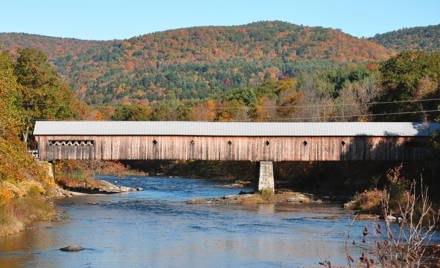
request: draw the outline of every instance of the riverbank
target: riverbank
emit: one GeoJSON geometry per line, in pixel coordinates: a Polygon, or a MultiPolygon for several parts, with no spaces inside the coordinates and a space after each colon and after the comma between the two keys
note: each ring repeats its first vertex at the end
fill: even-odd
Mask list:
{"type": "Polygon", "coordinates": [[[25,197],[7,201],[2,201],[0,205],[0,237],[11,235],[23,231],[28,226],[37,221],[50,220],[55,218],[57,213],[52,202],[43,197],[25,197]]]}
{"type": "Polygon", "coordinates": [[[141,187],[132,187],[118,186],[106,181],[92,178],[88,178],[88,179],[80,183],[76,183],[66,184],[63,185],[63,189],[68,196],[78,195],[85,194],[110,194],[126,192],[137,191],[141,191],[144,189],[141,187]]]}
{"type": "Polygon", "coordinates": [[[44,183],[37,180],[29,180],[17,183],[3,182],[0,183],[0,237],[16,234],[21,231],[39,221],[50,221],[59,219],[61,215],[54,207],[54,201],[61,198],[87,195],[92,194],[110,194],[134,191],[142,191],[142,187],[132,187],[118,186],[106,181],[92,178],[88,178],[80,182],[67,181],[73,183],[61,185],[57,184],[53,177],[53,175],[46,162],[38,162],[38,167],[46,171],[45,177],[47,181],[44,183]]]}
{"type": "Polygon", "coordinates": [[[117,186],[108,182],[94,178],[96,174],[117,176],[136,175],[145,175],[144,172],[134,170],[117,162],[105,161],[78,161],[64,160],[62,161],[55,161],[53,165],[54,171],[54,176],[56,183],[64,189],[75,192],[90,194],[101,193],[116,193],[132,191],[139,191],[143,188],[131,187],[117,186]]]}
{"type": "Polygon", "coordinates": [[[45,164],[37,161],[27,154],[24,146],[17,141],[16,146],[5,146],[4,140],[0,139],[0,236],[4,236],[14,234],[23,230],[29,225],[40,220],[49,220],[56,216],[56,211],[50,198],[58,196],[59,191],[51,173],[45,164]]]}

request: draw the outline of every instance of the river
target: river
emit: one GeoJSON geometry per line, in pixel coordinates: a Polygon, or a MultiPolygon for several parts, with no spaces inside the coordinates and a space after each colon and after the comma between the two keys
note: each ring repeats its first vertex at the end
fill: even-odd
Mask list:
{"type": "Polygon", "coordinates": [[[0,267],[162,267],[278,267],[319,266],[319,261],[330,260],[334,263],[345,264],[345,244],[347,231],[351,235],[351,239],[359,240],[363,226],[371,226],[371,222],[351,221],[351,212],[345,211],[336,205],[296,205],[283,206],[265,205],[250,207],[214,204],[185,204],[186,200],[202,197],[218,197],[231,194],[236,194],[245,189],[221,188],[222,183],[197,179],[135,176],[122,177],[108,176],[96,176],[116,184],[134,187],[143,187],[145,191],[106,195],[94,195],[78,196],[57,201],[57,207],[69,217],[61,222],[42,223],[16,235],[0,239],[0,267]],[[80,252],[62,252],[57,249],[71,244],[79,244],[87,249],[80,252]]]}

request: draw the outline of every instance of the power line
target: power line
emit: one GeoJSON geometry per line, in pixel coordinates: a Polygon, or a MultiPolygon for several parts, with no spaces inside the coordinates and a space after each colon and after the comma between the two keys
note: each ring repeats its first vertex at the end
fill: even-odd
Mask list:
{"type": "MultiPolygon", "coordinates": [[[[431,110],[413,111],[404,112],[384,113],[369,114],[353,115],[336,115],[330,117],[332,118],[343,118],[364,117],[373,117],[378,116],[397,115],[412,114],[423,113],[427,113],[440,112],[440,108],[435,110],[431,110]]],[[[281,117],[270,119],[271,120],[310,120],[323,119],[327,119],[323,116],[312,116],[308,117],[281,117]]],[[[247,120],[250,121],[254,121],[252,120],[247,120]]]]}
{"type": "MultiPolygon", "coordinates": [[[[432,110],[410,111],[404,112],[382,113],[371,114],[351,115],[336,115],[330,117],[332,118],[343,118],[364,117],[371,117],[378,116],[397,115],[412,114],[423,113],[427,113],[440,112],[440,109],[434,109],[436,110],[432,110]]],[[[311,116],[309,117],[286,117],[270,118],[270,121],[291,120],[308,120],[325,119],[325,117],[323,116],[311,116]]],[[[250,121],[254,122],[256,120],[252,120],[248,119],[250,120],[236,120],[232,122],[250,122],[250,121]]],[[[40,120],[51,121],[53,120],[41,118],[30,118],[33,120],[40,120]]],[[[52,121],[56,121],[58,120],[54,120],[52,121]]]]}
{"type": "MultiPolygon", "coordinates": [[[[322,104],[300,105],[281,105],[263,106],[261,107],[268,108],[292,108],[294,107],[301,108],[326,107],[332,107],[351,106],[355,106],[359,105],[360,106],[364,105],[368,106],[373,105],[390,104],[403,103],[410,103],[425,102],[436,101],[440,101],[440,97],[435,99],[427,99],[417,100],[397,101],[377,102],[355,103],[330,104],[322,104]]],[[[250,109],[250,107],[226,107],[229,109],[250,109]]],[[[223,107],[216,107],[213,109],[223,109],[223,107]]]]}
{"type": "MultiPolygon", "coordinates": [[[[440,101],[440,98],[431,98],[433,99],[410,100],[399,100],[395,101],[377,102],[355,103],[330,104],[321,104],[299,105],[281,105],[261,106],[267,108],[291,108],[295,107],[299,108],[328,107],[354,106],[361,105],[380,105],[385,104],[408,103],[428,102],[433,101],[440,101]]],[[[27,103],[23,103],[26,107],[39,106],[47,106],[47,103],[33,103],[31,104],[27,103]]],[[[100,104],[98,105],[86,105],[86,107],[107,107],[113,104],[100,104]]],[[[226,107],[228,109],[243,109],[247,110],[252,108],[250,107],[226,107]]],[[[64,105],[59,104],[57,105],[50,105],[50,107],[64,107],[64,105]]],[[[214,107],[213,110],[223,110],[225,107],[214,107]]]]}

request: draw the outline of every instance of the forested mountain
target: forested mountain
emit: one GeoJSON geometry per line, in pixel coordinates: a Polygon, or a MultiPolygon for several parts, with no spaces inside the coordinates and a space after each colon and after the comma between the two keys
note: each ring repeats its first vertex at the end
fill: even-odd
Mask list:
{"type": "Polygon", "coordinates": [[[240,26],[220,27],[197,27],[173,30],[144,35],[125,40],[101,41],[89,41],[24,34],[10,33],[0,34],[0,44],[4,49],[13,51],[20,47],[31,47],[43,50],[68,83],[77,91],[79,97],[90,103],[132,102],[137,99],[160,100],[166,96],[181,99],[200,99],[219,94],[228,89],[240,87],[254,87],[269,79],[279,80],[283,77],[294,77],[298,72],[313,70],[326,70],[349,63],[359,63],[376,62],[388,58],[393,52],[389,49],[364,39],[355,38],[338,30],[318,27],[308,27],[277,21],[259,22],[240,26]]]}
{"type": "Polygon", "coordinates": [[[384,46],[391,49],[400,50],[398,51],[407,50],[412,50],[410,49],[429,51],[440,51],[440,24],[431,26],[407,28],[382,34],[378,34],[368,40],[375,42],[384,46]]]}

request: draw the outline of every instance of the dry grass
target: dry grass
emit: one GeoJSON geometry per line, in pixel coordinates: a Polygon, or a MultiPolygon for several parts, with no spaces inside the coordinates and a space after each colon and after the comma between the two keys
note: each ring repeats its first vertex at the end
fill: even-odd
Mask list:
{"type": "Polygon", "coordinates": [[[66,160],[57,162],[63,164],[74,165],[76,169],[80,169],[84,172],[88,173],[92,175],[96,174],[109,175],[119,176],[130,175],[142,175],[145,173],[131,169],[120,162],[112,161],[88,160],[66,160]]]}
{"type": "Polygon", "coordinates": [[[35,221],[52,219],[55,215],[55,210],[52,203],[39,194],[33,194],[23,197],[0,201],[0,237],[3,236],[13,234],[23,230],[28,225],[35,221]]]}
{"type": "Polygon", "coordinates": [[[367,211],[369,212],[380,213],[382,209],[382,202],[385,196],[384,190],[380,190],[376,188],[375,189],[369,190],[365,190],[364,192],[356,194],[352,202],[347,203],[345,207],[348,209],[357,210],[367,211]]]}
{"type": "Polygon", "coordinates": [[[380,222],[370,228],[364,226],[361,241],[357,242],[348,243],[349,235],[347,235],[346,248],[347,259],[350,267],[438,267],[439,261],[439,251],[437,245],[433,245],[431,239],[434,234],[439,218],[438,213],[432,213],[433,209],[428,196],[428,190],[421,181],[418,188],[417,183],[413,181],[406,192],[406,198],[399,199],[398,224],[395,224],[393,220],[386,218],[391,215],[390,200],[390,193],[386,191],[382,204],[382,216],[386,219],[384,228],[380,222]],[[350,244],[354,246],[358,243],[362,250],[359,257],[352,257],[350,254],[350,244]]]}
{"type": "Polygon", "coordinates": [[[68,189],[79,189],[90,190],[99,188],[103,185],[101,181],[93,178],[94,174],[100,174],[120,176],[131,174],[138,174],[138,172],[131,170],[119,162],[103,161],[90,161],[64,160],[55,162],[55,178],[58,185],[68,189]]]}

